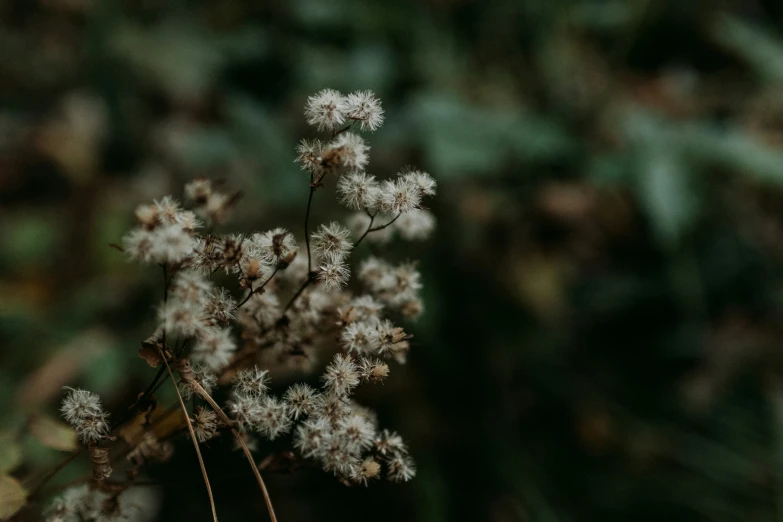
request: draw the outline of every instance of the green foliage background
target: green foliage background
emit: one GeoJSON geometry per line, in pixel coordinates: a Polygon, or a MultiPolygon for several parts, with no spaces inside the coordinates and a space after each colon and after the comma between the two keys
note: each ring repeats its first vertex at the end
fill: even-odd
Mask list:
{"type": "MultiPolygon", "coordinates": [[[[783,4],[772,0],[377,1],[5,0],[0,9],[0,411],[13,473],[21,478],[61,458],[25,434],[24,423],[33,412],[55,412],[61,384],[79,384],[101,393],[114,412],[121,412],[152,376],[135,350],[152,329],[160,274],[128,263],[108,245],[123,236],[137,204],[173,191],[195,174],[221,178],[243,194],[234,225],[246,231],[287,224],[299,237],[308,188],[293,160],[296,141],[311,134],[300,112],[307,95],[323,88],[374,89],[385,103],[386,125],[371,137],[371,171],[385,178],[410,163],[431,172],[439,182],[437,235],[424,245],[396,245],[392,258],[421,258],[427,312],[418,326],[409,365],[393,371],[389,383],[363,397],[410,441],[420,474],[413,483],[348,489],[316,470],[268,477],[280,520],[489,520],[494,521],[783,520],[783,383],[781,373],[783,218],[783,4]]],[[[223,445],[206,455],[215,480],[218,511],[225,520],[266,519],[251,477],[230,475],[244,464],[223,445]]],[[[160,520],[205,519],[208,507],[193,453],[182,444],[173,463],[154,471],[177,485],[163,488],[160,520]]],[[[314,209],[318,222],[342,215],[336,206],[323,196],[314,209]]],[[[73,465],[61,481],[79,477],[86,468],[73,465]]]]}

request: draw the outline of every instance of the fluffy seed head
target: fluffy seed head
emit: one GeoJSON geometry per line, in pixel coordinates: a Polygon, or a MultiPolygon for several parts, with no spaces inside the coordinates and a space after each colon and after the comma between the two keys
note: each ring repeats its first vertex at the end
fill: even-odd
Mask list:
{"type": "Polygon", "coordinates": [[[211,371],[218,372],[227,365],[231,357],[236,349],[236,345],[232,337],[230,329],[216,328],[209,328],[199,337],[197,342],[194,346],[191,355],[193,361],[202,364],[211,371]]]}
{"type": "Polygon", "coordinates": [[[292,423],[289,413],[287,403],[272,396],[267,396],[260,400],[260,409],[258,418],[254,428],[272,441],[279,436],[289,431],[291,427],[292,423]]]}
{"type": "Polygon", "coordinates": [[[263,397],[267,392],[270,379],[268,371],[255,368],[244,369],[238,372],[234,379],[234,386],[233,391],[235,395],[239,395],[257,398],[263,397]]]}
{"type": "Polygon", "coordinates": [[[326,291],[331,292],[336,292],[346,285],[350,276],[350,269],[341,256],[333,254],[326,257],[319,266],[316,277],[326,291]]]}
{"type": "Polygon", "coordinates": [[[342,175],[338,181],[337,186],[337,191],[341,203],[347,207],[354,210],[366,210],[371,211],[375,209],[380,192],[380,188],[374,177],[363,172],[358,171],[342,175]]]}
{"type": "Polygon", "coordinates": [[[400,173],[400,177],[418,189],[422,196],[434,196],[436,193],[437,182],[432,178],[432,176],[425,172],[416,170],[408,170],[400,173]]]}
{"type": "Polygon", "coordinates": [[[309,415],[315,410],[319,397],[316,391],[310,386],[305,383],[298,383],[291,386],[285,393],[284,398],[288,405],[289,410],[294,420],[298,420],[301,417],[309,415]]]}
{"type": "Polygon", "coordinates": [[[61,411],[63,417],[76,431],[81,441],[86,444],[97,442],[109,433],[108,415],[103,409],[98,395],[85,390],[66,387],[67,393],[62,402],[61,411]]]}
{"type": "Polygon", "coordinates": [[[360,381],[358,369],[349,355],[338,353],[334,357],[331,363],[328,365],[322,378],[324,382],[326,389],[337,396],[345,396],[354,388],[358,385],[360,381]]]}
{"type": "Polygon", "coordinates": [[[306,104],[304,113],[308,124],[312,125],[317,127],[319,131],[328,130],[333,130],[342,125],[345,120],[345,100],[342,94],[338,91],[331,89],[325,89],[309,97],[306,104]]]}
{"type": "Polygon", "coordinates": [[[379,199],[379,207],[381,211],[396,214],[407,212],[418,209],[421,202],[421,192],[417,185],[405,178],[398,178],[393,181],[385,181],[382,186],[379,199]]]}
{"type": "Polygon", "coordinates": [[[431,212],[424,210],[413,210],[402,215],[393,225],[403,238],[410,241],[417,240],[426,240],[431,234],[435,227],[435,219],[431,212]]]}
{"type": "Polygon", "coordinates": [[[198,442],[202,443],[214,438],[217,434],[217,430],[219,425],[219,421],[216,413],[210,409],[207,409],[200,406],[195,409],[194,417],[191,420],[196,438],[198,442]]]}
{"type": "Polygon", "coordinates": [[[364,170],[369,160],[369,147],[359,135],[349,132],[345,132],[336,137],[325,149],[322,154],[322,164],[328,167],[340,167],[348,169],[364,170]]]}
{"type": "Polygon", "coordinates": [[[319,260],[327,260],[334,256],[341,259],[350,252],[353,243],[348,239],[350,236],[350,231],[336,222],[332,222],[327,225],[323,224],[311,236],[311,246],[319,260]]]}
{"type": "Polygon", "coordinates": [[[372,91],[357,91],[350,94],[345,98],[344,105],[344,110],[346,118],[350,120],[358,121],[360,125],[360,129],[364,131],[374,131],[382,125],[384,118],[384,112],[381,106],[380,100],[376,97],[372,91]]]}
{"type": "Polygon", "coordinates": [[[360,354],[368,354],[377,352],[380,343],[379,336],[374,324],[358,321],[347,325],[340,335],[340,342],[344,349],[360,354]]]}

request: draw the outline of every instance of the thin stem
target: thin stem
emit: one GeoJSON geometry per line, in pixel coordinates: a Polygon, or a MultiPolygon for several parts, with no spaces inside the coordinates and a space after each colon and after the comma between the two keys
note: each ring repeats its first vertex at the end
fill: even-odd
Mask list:
{"type": "Polygon", "coordinates": [[[315,279],[312,273],[310,273],[307,278],[297,291],[292,297],[286,305],[283,311],[283,316],[293,304],[296,300],[303,292],[315,279]]]}
{"type": "Polygon", "coordinates": [[[272,279],[276,274],[279,268],[279,264],[270,276],[259,288],[253,289],[251,284],[250,292],[246,298],[239,304],[237,305],[236,310],[237,310],[247,303],[254,293],[260,292],[272,279]]]}
{"type": "Polygon", "coordinates": [[[357,241],[354,246],[354,248],[360,244],[371,230],[376,214],[370,214],[368,211],[367,213],[370,218],[370,221],[365,231],[362,235],[357,241]]]}
{"type": "Polygon", "coordinates": [[[271,500],[262,477],[250,451],[241,435],[237,432],[228,416],[197,381],[193,381],[192,384],[196,392],[212,407],[215,412],[230,429],[241,447],[252,469],[264,497],[267,508],[272,522],[277,522],[276,516],[273,508],[271,500]]]}
{"type": "Polygon", "coordinates": [[[401,215],[402,213],[400,212],[391,220],[385,224],[372,228],[372,224],[375,216],[371,216],[371,220],[366,231],[365,232],[354,245],[354,250],[358,246],[367,235],[371,232],[382,230],[393,224],[401,215]]]}
{"type": "Polygon", "coordinates": [[[175,389],[181,409],[185,418],[197,456],[207,490],[214,521],[218,522],[215,504],[206,468],[200,450],[199,444],[189,416],[188,412],[178,388],[174,380],[173,374],[168,362],[165,354],[161,348],[157,347],[165,365],[165,367],[171,379],[175,389]]]}
{"type": "Polygon", "coordinates": [[[304,228],[306,244],[308,260],[308,274],[312,271],[311,260],[311,254],[309,232],[308,230],[309,226],[309,219],[310,211],[312,204],[313,195],[315,191],[315,187],[312,181],[312,174],[311,177],[311,183],[306,212],[304,228]]]}

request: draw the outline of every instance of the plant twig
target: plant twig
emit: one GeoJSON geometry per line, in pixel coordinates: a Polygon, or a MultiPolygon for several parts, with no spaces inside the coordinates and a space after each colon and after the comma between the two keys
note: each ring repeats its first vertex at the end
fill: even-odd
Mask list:
{"type": "Polygon", "coordinates": [[[276,516],[273,508],[271,500],[262,477],[257,467],[250,451],[242,437],[233,426],[232,422],[220,407],[197,381],[194,380],[190,383],[197,392],[212,408],[221,419],[231,430],[237,441],[242,448],[245,455],[252,469],[263,495],[272,522],[277,522],[276,516]]]}
{"type": "Polygon", "coordinates": [[[370,232],[375,232],[386,228],[391,225],[400,217],[402,213],[400,211],[395,217],[385,224],[372,228],[373,220],[374,222],[375,215],[370,215],[371,219],[369,224],[363,235],[360,237],[354,245],[354,249],[359,245],[370,232]]]}
{"type": "Polygon", "coordinates": [[[248,295],[241,303],[237,305],[236,310],[237,310],[247,303],[254,293],[260,292],[272,279],[276,274],[279,269],[279,264],[270,276],[259,288],[253,289],[251,284],[250,291],[248,295]]]}
{"type": "Polygon", "coordinates": [[[211,509],[214,521],[218,522],[215,503],[210,484],[206,468],[200,450],[199,444],[188,413],[187,409],[174,379],[173,374],[165,355],[162,349],[158,346],[158,350],[162,358],[171,381],[174,386],[180,405],[182,411],[197,455],[204,480],[207,490],[211,509]]]}

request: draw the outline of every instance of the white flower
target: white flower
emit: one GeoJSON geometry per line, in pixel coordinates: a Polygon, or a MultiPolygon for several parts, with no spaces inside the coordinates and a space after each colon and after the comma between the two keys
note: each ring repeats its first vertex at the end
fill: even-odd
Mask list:
{"type": "Polygon", "coordinates": [[[207,200],[212,193],[211,180],[199,176],[184,186],[185,199],[193,203],[198,206],[203,205],[207,202],[207,200]]]}
{"type": "Polygon", "coordinates": [[[411,181],[405,178],[398,178],[393,181],[385,181],[382,186],[379,201],[379,207],[381,211],[396,214],[407,212],[419,208],[421,200],[421,190],[411,181]]]}
{"type": "Polygon", "coordinates": [[[318,267],[316,278],[321,284],[324,289],[329,292],[334,292],[339,290],[346,285],[350,276],[350,270],[348,266],[343,260],[342,256],[332,254],[326,257],[318,267]]]}
{"type": "Polygon", "coordinates": [[[228,364],[233,354],[236,349],[236,345],[232,337],[229,329],[212,328],[206,330],[199,338],[193,349],[191,356],[194,361],[202,364],[214,372],[218,372],[228,364]]]}
{"type": "Polygon", "coordinates": [[[434,196],[436,193],[436,189],[437,183],[428,173],[416,170],[410,170],[399,173],[400,175],[405,181],[410,183],[419,189],[423,197],[424,196],[434,196]]]}
{"type": "Polygon", "coordinates": [[[374,439],[376,435],[375,428],[371,422],[361,414],[352,414],[339,422],[334,434],[334,436],[340,438],[343,445],[352,453],[358,453],[372,446],[374,439]]]}
{"type": "Polygon", "coordinates": [[[219,421],[216,413],[210,409],[208,409],[198,406],[194,412],[194,416],[191,420],[193,428],[197,441],[201,443],[205,442],[213,438],[217,435],[217,430],[219,425],[219,421]]]}
{"type": "Polygon", "coordinates": [[[407,454],[408,452],[401,436],[395,432],[384,429],[375,440],[374,443],[375,450],[382,456],[389,456],[397,454],[407,454]]]}
{"type": "Polygon", "coordinates": [[[383,304],[377,301],[370,295],[363,295],[353,299],[350,304],[356,312],[358,318],[364,320],[377,320],[380,312],[384,308],[383,304]]]}
{"type": "Polygon", "coordinates": [[[168,264],[179,263],[192,254],[197,244],[191,235],[180,224],[174,224],[157,228],[152,233],[150,237],[152,244],[149,254],[149,258],[156,263],[168,264]]]}
{"type": "Polygon", "coordinates": [[[327,367],[322,378],[326,389],[338,396],[343,396],[348,393],[360,383],[360,379],[358,369],[350,357],[341,353],[337,353],[334,357],[332,361],[327,367]]]}
{"type": "Polygon", "coordinates": [[[178,335],[184,338],[193,337],[199,334],[205,329],[206,325],[203,319],[203,311],[198,302],[174,300],[159,308],[159,319],[163,328],[171,335],[178,335]]]}
{"type": "Polygon", "coordinates": [[[123,237],[122,242],[123,250],[131,259],[149,263],[153,261],[152,256],[155,236],[152,231],[142,228],[135,228],[123,237]]]}
{"type": "Polygon", "coordinates": [[[326,418],[319,417],[309,419],[298,426],[294,435],[294,447],[304,456],[308,458],[315,456],[323,451],[325,446],[329,444],[332,434],[330,423],[326,418]]]}
{"type": "Polygon", "coordinates": [[[380,343],[378,333],[374,325],[363,322],[354,322],[346,326],[341,335],[340,340],[341,345],[347,350],[361,354],[368,354],[376,352],[380,343]]]}
{"type": "Polygon", "coordinates": [[[319,131],[328,130],[333,130],[342,125],[345,120],[345,99],[341,93],[335,90],[329,89],[325,89],[309,97],[306,104],[304,113],[308,124],[312,125],[317,127],[319,131]]]}
{"type": "Polygon", "coordinates": [[[241,325],[247,329],[265,328],[273,325],[280,316],[281,311],[278,297],[273,293],[265,291],[261,294],[255,293],[238,313],[238,320],[241,325]]]}
{"type": "Polygon", "coordinates": [[[318,394],[313,388],[305,383],[298,383],[291,386],[285,393],[284,398],[288,404],[289,409],[295,421],[302,416],[310,415],[315,409],[318,399],[318,394]]]}
{"type": "Polygon", "coordinates": [[[166,196],[159,201],[155,200],[153,204],[157,210],[157,214],[161,223],[165,225],[173,225],[177,223],[177,216],[182,210],[180,203],[170,196],[166,196]]]}
{"type": "Polygon", "coordinates": [[[343,227],[338,222],[332,222],[327,225],[322,224],[317,231],[311,235],[311,247],[320,261],[325,262],[335,259],[342,260],[350,251],[352,247],[352,243],[348,239],[351,234],[349,230],[343,227]]]}
{"type": "Polygon", "coordinates": [[[234,312],[236,309],[237,304],[226,288],[219,288],[213,290],[208,297],[204,305],[203,314],[216,323],[221,324],[226,324],[234,320],[234,312]]]}
{"type": "Polygon", "coordinates": [[[211,282],[205,278],[203,274],[190,270],[179,270],[172,283],[170,292],[172,296],[184,301],[199,302],[207,296],[211,291],[213,286],[211,282]]]}
{"type": "Polygon", "coordinates": [[[81,441],[86,444],[97,442],[106,436],[109,432],[108,415],[103,409],[98,395],[86,390],[65,387],[68,392],[62,401],[61,410],[63,417],[75,430],[81,441]]]}
{"type": "Polygon", "coordinates": [[[264,396],[268,390],[268,384],[270,379],[268,370],[262,370],[255,368],[245,369],[238,372],[234,379],[234,394],[239,395],[257,398],[264,396]]]}
{"type": "Polygon", "coordinates": [[[296,148],[297,156],[295,160],[299,165],[301,169],[312,173],[318,178],[323,171],[323,162],[322,153],[324,146],[320,140],[316,139],[309,140],[303,139],[296,148]]]}
{"type": "Polygon", "coordinates": [[[286,433],[290,430],[292,423],[289,413],[287,404],[283,401],[271,396],[261,398],[260,411],[254,427],[269,439],[273,440],[282,434],[286,433]]]}
{"type": "Polygon", "coordinates": [[[376,98],[372,91],[357,91],[348,95],[344,101],[344,113],[347,118],[353,120],[360,122],[360,129],[364,131],[374,131],[382,125],[384,118],[384,112],[381,106],[380,100],[376,98]]]}
{"type": "Polygon", "coordinates": [[[416,474],[416,469],[413,461],[408,455],[396,454],[388,462],[388,477],[391,481],[398,482],[406,482],[412,479],[416,474]]]}
{"type": "Polygon", "coordinates": [[[366,210],[371,211],[375,208],[380,192],[380,188],[374,177],[363,172],[352,172],[343,175],[338,181],[337,186],[337,192],[340,197],[340,202],[347,207],[354,210],[366,210]]]}
{"type": "Polygon", "coordinates": [[[345,132],[336,137],[327,147],[327,151],[324,156],[330,155],[334,157],[334,161],[344,168],[349,168],[359,170],[364,170],[369,160],[369,147],[359,135],[349,132],[345,132]]]}
{"type": "Polygon", "coordinates": [[[397,230],[404,239],[409,240],[425,240],[430,236],[435,227],[435,218],[428,210],[414,210],[405,213],[396,220],[392,226],[397,230]]]}
{"type": "Polygon", "coordinates": [[[240,431],[245,432],[249,431],[258,423],[261,410],[260,404],[258,398],[239,394],[232,394],[232,398],[227,403],[228,410],[231,417],[237,422],[237,426],[240,431]]]}
{"type": "Polygon", "coordinates": [[[274,266],[282,263],[286,265],[290,264],[293,260],[297,253],[298,249],[294,236],[284,228],[277,228],[263,233],[256,233],[251,236],[246,247],[249,254],[251,256],[260,258],[262,262],[274,266]]]}

